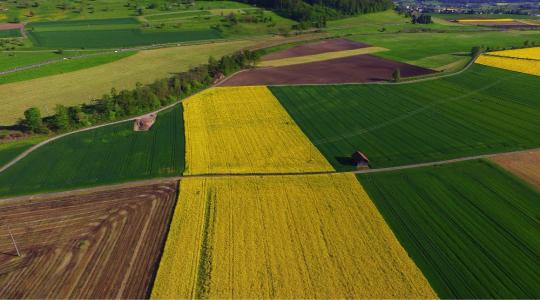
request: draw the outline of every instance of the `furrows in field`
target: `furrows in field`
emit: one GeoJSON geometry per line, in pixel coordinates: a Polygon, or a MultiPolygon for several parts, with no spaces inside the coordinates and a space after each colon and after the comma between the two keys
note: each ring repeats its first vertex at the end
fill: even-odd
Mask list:
{"type": "Polygon", "coordinates": [[[147,295],[150,283],[157,266],[167,227],[175,203],[176,191],[174,184],[160,184],[147,186],[106,191],[82,195],[5,204],[0,206],[1,231],[0,236],[0,296],[7,298],[142,298],[147,295]],[[8,224],[11,229],[22,256],[18,258],[7,229],[8,224]]]}

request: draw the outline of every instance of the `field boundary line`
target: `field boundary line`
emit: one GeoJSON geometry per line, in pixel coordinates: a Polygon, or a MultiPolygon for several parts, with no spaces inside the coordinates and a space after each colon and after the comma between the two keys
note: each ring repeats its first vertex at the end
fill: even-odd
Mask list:
{"type": "Polygon", "coordinates": [[[381,168],[361,170],[343,171],[325,171],[303,172],[267,173],[220,173],[206,174],[184,175],[129,181],[121,183],[116,183],[90,187],[77,188],[65,191],[49,192],[29,195],[15,196],[9,196],[5,198],[0,197],[0,207],[11,204],[17,204],[20,202],[32,203],[32,202],[49,200],[52,197],[61,197],[83,195],[96,192],[107,191],[117,189],[157,184],[164,184],[194,178],[212,178],[235,177],[253,177],[298,176],[323,175],[340,174],[363,174],[389,172],[417,168],[450,164],[460,162],[480,159],[484,159],[500,155],[506,155],[530,152],[531,151],[540,151],[540,147],[521,150],[484,154],[437,161],[381,168]]]}

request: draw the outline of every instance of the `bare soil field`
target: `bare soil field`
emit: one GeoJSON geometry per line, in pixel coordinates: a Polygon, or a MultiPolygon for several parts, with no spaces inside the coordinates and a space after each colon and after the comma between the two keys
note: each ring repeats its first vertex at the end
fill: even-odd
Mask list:
{"type": "Polygon", "coordinates": [[[77,195],[32,200],[27,199],[7,202],[0,205],[0,298],[148,298],[150,286],[158,264],[176,199],[176,183],[168,183],[109,190],[77,195]],[[8,224],[22,256],[18,257],[8,231],[8,224]]]}
{"type": "Polygon", "coordinates": [[[262,61],[264,61],[294,57],[318,54],[329,52],[358,49],[361,48],[369,47],[369,45],[340,38],[332,39],[301,45],[266,55],[262,57],[262,61]]]}
{"type": "Polygon", "coordinates": [[[24,28],[24,24],[20,23],[0,23],[0,30],[18,29],[20,29],[24,28]]]}
{"type": "Polygon", "coordinates": [[[509,171],[520,177],[540,189],[540,150],[530,150],[532,151],[524,152],[498,155],[491,158],[490,159],[504,168],[509,171]]]}
{"type": "Polygon", "coordinates": [[[430,74],[436,71],[400,62],[390,60],[370,55],[358,55],[334,59],[323,61],[285,66],[253,69],[238,73],[220,83],[221,86],[275,85],[294,84],[323,84],[346,83],[354,83],[384,81],[392,79],[392,74],[395,69],[399,68],[401,72],[401,77],[407,77],[430,74]]]}

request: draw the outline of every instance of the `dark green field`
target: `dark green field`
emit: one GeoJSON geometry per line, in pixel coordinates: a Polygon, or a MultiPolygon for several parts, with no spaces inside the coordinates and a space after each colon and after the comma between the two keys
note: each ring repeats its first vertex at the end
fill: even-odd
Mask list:
{"type": "Polygon", "coordinates": [[[472,161],[457,164],[357,176],[404,247],[425,275],[440,298],[521,298],[536,299],[540,297],[540,241],[539,236],[540,192],[512,175],[485,161],[472,161]]]}
{"type": "Polygon", "coordinates": [[[37,150],[5,171],[0,174],[0,196],[16,195],[108,184],[137,179],[180,175],[184,168],[184,139],[182,109],[179,104],[172,109],[159,114],[156,122],[149,132],[136,132],[132,130],[133,122],[128,122],[104,127],[71,135],[53,142],[37,150]]]}
{"type": "Polygon", "coordinates": [[[209,29],[177,31],[148,32],[137,29],[120,29],[118,30],[95,30],[73,31],[29,31],[29,36],[35,46],[43,48],[63,48],[67,49],[84,48],[108,48],[131,47],[145,45],[193,41],[215,39],[221,38],[220,32],[209,29]]]}
{"type": "Polygon", "coordinates": [[[8,38],[17,37],[21,37],[21,33],[20,29],[9,29],[5,30],[0,30],[0,38],[8,38]]]}
{"type": "Polygon", "coordinates": [[[40,142],[47,137],[41,136],[37,136],[35,137],[27,138],[20,140],[0,143],[0,167],[6,164],[30,147],[40,142]]]}
{"type": "Polygon", "coordinates": [[[136,18],[111,18],[109,19],[99,19],[65,20],[49,21],[31,22],[27,24],[27,27],[45,27],[52,26],[56,27],[61,26],[79,26],[84,25],[88,26],[97,25],[107,25],[130,24],[139,24],[136,18]]]}
{"type": "Polygon", "coordinates": [[[538,147],[540,146],[540,98],[532,96],[540,84],[540,77],[475,65],[463,74],[447,78],[400,85],[362,85],[271,87],[272,91],[297,123],[337,170],[353,169],[349,157],[355,151],[360,150],[368,156],[372,168],[376,168],[442,160],[460,157],[538,147]]]}

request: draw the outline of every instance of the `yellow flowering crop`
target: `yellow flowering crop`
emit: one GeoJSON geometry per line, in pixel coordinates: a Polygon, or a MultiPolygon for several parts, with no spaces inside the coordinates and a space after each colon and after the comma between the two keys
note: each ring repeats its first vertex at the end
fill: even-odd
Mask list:
{"type": "Polygon", "coordinates": [[[495,56],[484,54],[477,58],[476,63],[493,67],[514,71],[524,73],[540,76],[540,60],[528,60],[516,58],[495,56]]]}
{"type": "Polygon", "coordinates": [[[486,53],[486,55],[493,56],[500,56],[516,58],[533,59],[540,60],[540,47],[533,47],[529,48],[517,49],[509,50],[497,51],[486,53]]]}
{"type": "Polygon", "coordinates": [[[435,298],[435,293],[421,272],[407,254],[353,174],[329,174],[324,175],[217,177],[184,179],[180,184],[180,195],[152,293],[152,298],[381,298],[435,298]]]}
{"type": "Polygon", "coordinates": [[[309,140],[288,114],[271,92],[264,86],[250,87],[218,87],[203,92],[183,102],[184,110],[186,149],[186,165],[185,174],[234,173],[274,173],[324,171],[330,171],[334,170],[319,151],[309,140]]]}
{"type": "Polygon", "coordinates": [[[381,47],[366,47],[357,49],[327,52],[318,54],[308,55],[278,59],[260,62],[258,66],[264,67],[274,66],[273,67],[281,66],[298,64],[321,61],[332,59],[347,57],[357,55],[374,53],[384,51],[388,51],[388,49],[381,47]]]}
{"type": "Polygon", "coordinates": [[[487,22],[485,23],[494,22],[510,22],[514,21],[514,19],[508,18],[502,18],[498,19],[462,19],[457,21],[460,22],[465,22],[463,23],[472,22],[487,22]]]}

